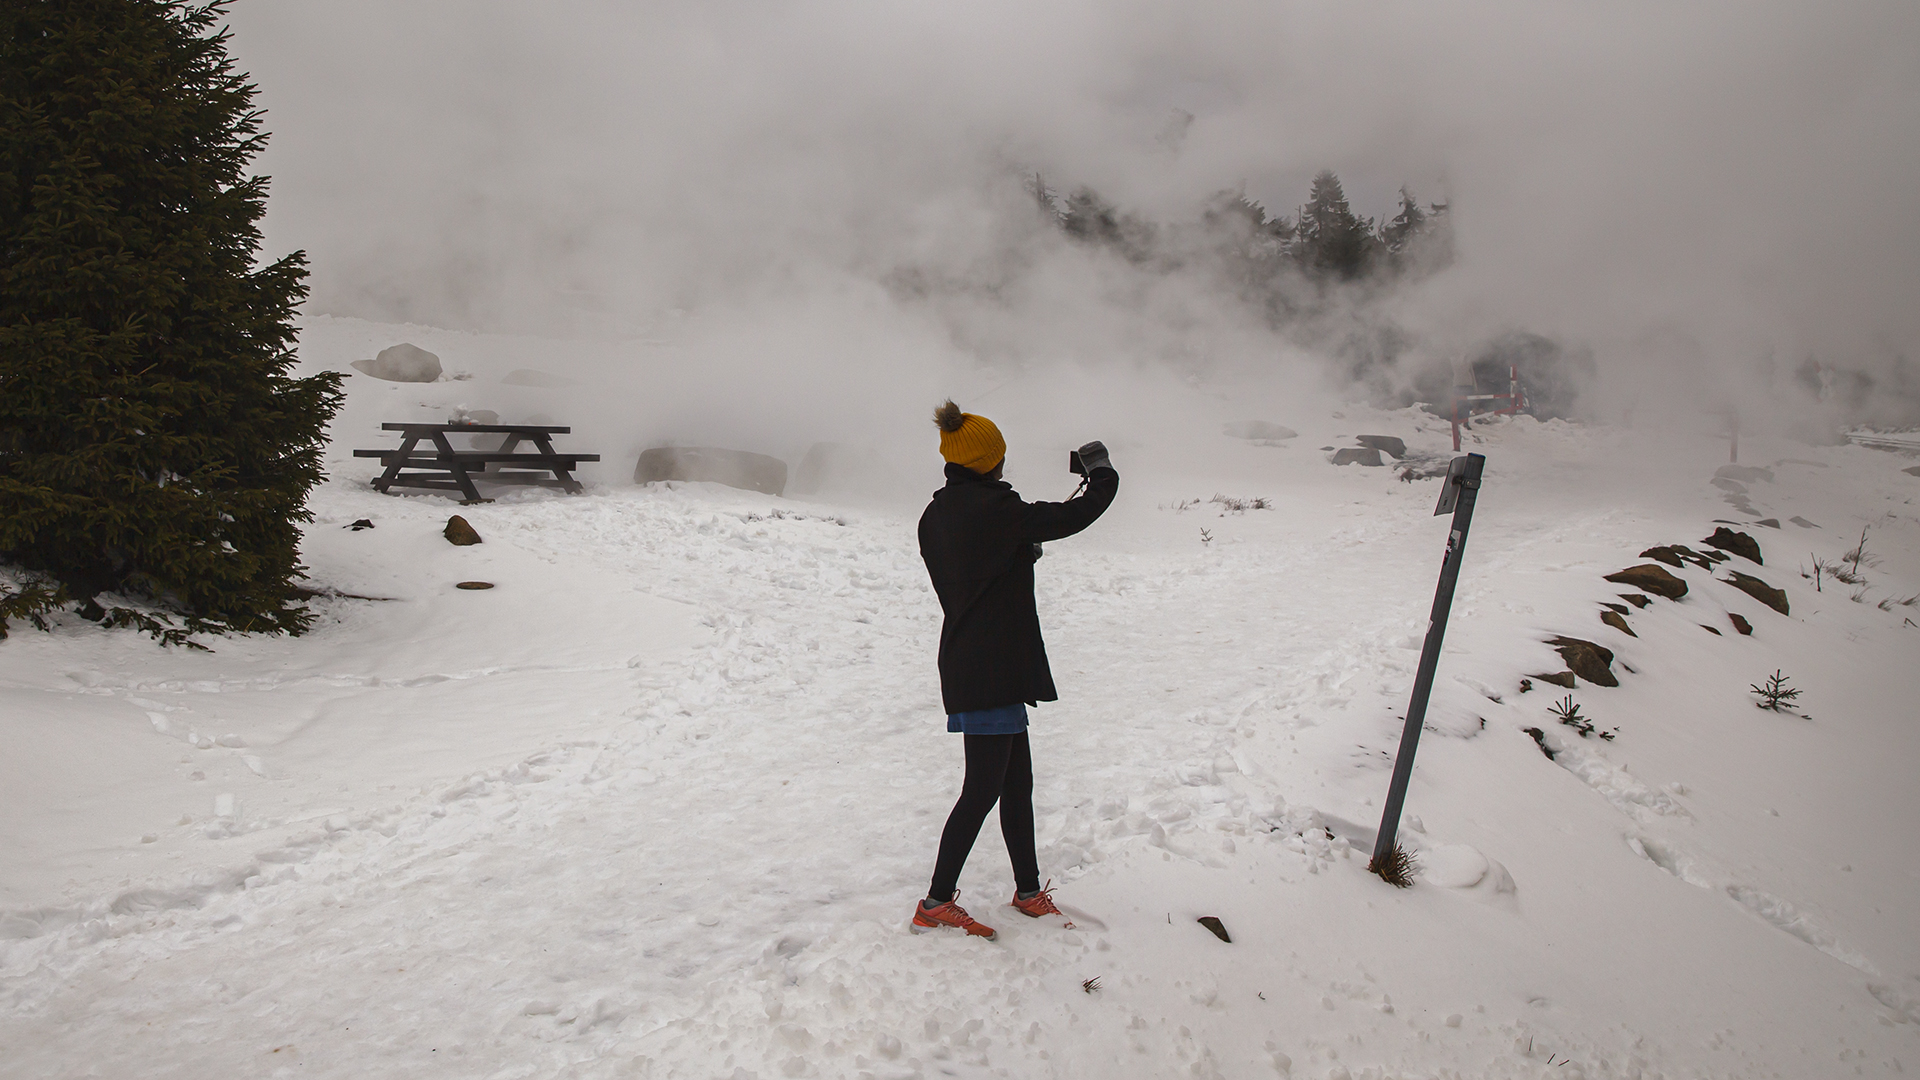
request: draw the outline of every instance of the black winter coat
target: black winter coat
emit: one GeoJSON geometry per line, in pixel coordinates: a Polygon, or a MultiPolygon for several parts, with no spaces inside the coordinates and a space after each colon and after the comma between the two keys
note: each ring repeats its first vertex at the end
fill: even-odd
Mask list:
{"type": "Polygon", "coordinates": [[[1035,544],[1071,536],[1087,527],[1107,509],[1117,493],[1119,477],[1113,468],[1094,468],[1085,493],[1064,503],[1027,503],[1005,482],[988,478],[951,462],[946,467],[947,485],[935,493],[919,524],[920,549],[945,614],[938,656],[944,706],[949,714],[1058,700],[1041,636],[1034,595],[1035,544]]]}

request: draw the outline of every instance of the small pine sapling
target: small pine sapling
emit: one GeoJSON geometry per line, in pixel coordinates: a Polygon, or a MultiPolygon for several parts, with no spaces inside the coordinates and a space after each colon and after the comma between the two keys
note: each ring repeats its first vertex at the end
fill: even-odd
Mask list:
{"type": "Polygon", "coordinates": [[[1383,856],[1377,856],[1369,861],[1368,871],[1376,874],[1388,883],[1400,888],[1408,888],[1414,884],[1414,875],[1418,869],[1417,861],[1403,847],[1396,843],[1392,849],[1383,856]]]}
{"type": "Polygon", "coordinates": [[[1558,719],[1561,724],[1574,728],[1583,738],[1596,736],[1606,741],[1612,741],[1617,733],[1617,729],[1607,730],[1598,729],[1592,717],[1584,714],[1580,711],[1581,707],[1574,701],[1570,693],[1565,698],[1549,707],[1549,712],[1558,719]]]}
{"type": "Polygon", "coordinates": [[[1757,696],[1755,703],[1758,708],[1776,712],[1789,711],[1788,706],[1794,703],[1801,691],[1788,685],[1789,679],[1782,674],[1781,670],[1776,668],[1776,672],[1765,681],[1764,685],[1754,684],[1750,685],[1750,692],[1757,696]]]}

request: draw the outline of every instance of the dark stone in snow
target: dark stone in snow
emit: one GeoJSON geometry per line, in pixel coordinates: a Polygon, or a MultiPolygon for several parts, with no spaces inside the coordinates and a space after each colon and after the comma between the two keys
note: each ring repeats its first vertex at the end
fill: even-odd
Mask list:
{"type": "Polygon", "coordinates": [[[1774,518],[1763,518],[1756,521],[1755,524],[1766,527],[1777,529],[1781,528],[1779,521],[1774,518]]]}
{"type": "Polygon", "coordinates": [[[1749,621],[1742,616],[1736,613],[1729,613],[1730,620],[1738,633],[1744,636],[1750,636],[1752,633],[1752,627],[1749,621]]]}
{"type": "Polygon", "coordinates": [[[1379,467],[1384,465],[1379,450],[1374,448],[1359,449],[1355,448],[1344,448],[1336,451],[1331,460],[1332,464],[1340,466],[1355,464],[1371,467],[1379,467]]]}
{"type": "Polygon", "coordinates": [[[1537,727],[1522,728],[1524,733],[1530,736],[1545,756],[1551,761],[1555,760],[1555,752],[1547,745],[1545,732],[1537,727]]]}
{"type": "Polygon", "coordinates": [[[1381,435],[1359,435],[1354,438],[1361,446],[1381,451],[1399,460],[1406,456],[1406,444],[1401,438],[1381,435]]]}
{"type": "Polygon", "coordinates": [[[1920,476],[1920,466],[1913,466],[1902,470],[1904,473],[1916,476],[1920,476]]]}
{"type": "Polygon", "coordinates": [[[1577,684],[1575,673],[1570,670],[1557,673],[1549,674],[1537,674],[1530,677],[1569,689],[1576,688],[1577,684]]]}
{"type": "Polygon", "coordinates": [[[1716,636],[1723,636],[1717,628],[1704,624],[1700,624],[1702,628],[1715,635],[1716,636]]]}
{"type": "Polygon", "coordinates": [[[1605,580],[1622,584],[1676,601],[1687,594],[1688,586],[1684,581],[1655,564],[1642,564],[1606,576],[1605,580]]]}
{"type": "Polygon", "coordinates": [[[1800,516],[1789,517],[1789,521],[1803,528],[1819,528],[1818,525],[1800,516]]]}
{"type": "Polygon", "coordinates": [[[757,453],[717,448],[691,447],[655,447],[642,452],[636,464],[634,482],[638,484],[661,481],[706,481],[777,496],[783,494],[788,478],[787,464],[780,459],[757,453]]]}
{"type": "Polygon", "coordinates": [[[1731,577],[1723,580],[1784,615],[1790,614],[1788,601],[1784,591],[1770,586],[1762,580],[1736,571],[1731,571],[1731,577]]]}
{"type": "Polygon", "coordinates": [[[476,591],[493,589],[494,585],[489,582],[473,580],[475,581],[464,581],[456,583],[456,588],[462,590],[476,591]]]}
{"type": "Polygon", "coordinates": [[[1601,602],[1602,607],[1624,616],[1631,613],[1629,608],[1624,605],[1605,602],[1601,602]]]}
{"type": "Polygon", "coordinates": [[[1211,932],[1223,942],[1231,943],[1231,939],[1219,918],[1212,916],[1200,917],[1197,921],[1211,932]]]}
{"type": "Polygon", "coordinates": [[[1565,637],[1555,637],[1546,642],[1554,647],[1575,675],[1597,685],[1616,688],[1620,683],[1610,669],[1614,656],[1611,650],[1590,641],[1565,637]]]}
{"type": "MultiPolygon", "coordinates": [[[[1700,541],[1705,545],[1743,557],[1759,565],[1763,565],[1762,553],[1757,541],[1749,534],[1732,530],[1723,526],[1716,529],[1711,536],[1700,541]]],[[[1774,522],[1774,527],[1778,528],[1778,523],[1774,522]]]]}
{"type": "Polygon", "coordinates": [[[354,531],[359,531],[365,529],[371,529],[376,527],[369,519],[357,519],[346,527],[354,531]]]}
{"type": "Polygon", "coordinates": [[[474,528],[460,515],[454,515],[449,518],[443,534],[449,542],[458,546],[469,546],[483,543],[482,539],[474,528]]]}
{"type": "Polygon", "coordinates": [[[1659,546],[1643,550],[1638,556],[1645,558],[1652,558],[1676,568],[1683,566],[1682,558],[1672,546],[1659,546]]]}
{"type": "Polygon", "coordinates": [[[1641,594],[1619,594],[1622,598],[1637,607],[1643,609],[1651,605],[1651,599],[1641,594]]]}
{"type": "Polygon", "coordinates": [[[1608,610],[1601,613],[1600,618],[1604,623],[1633,637],[1637,637],[1636,633],[1631,629],[1623,615],[1614,611],[1608,610]]]}

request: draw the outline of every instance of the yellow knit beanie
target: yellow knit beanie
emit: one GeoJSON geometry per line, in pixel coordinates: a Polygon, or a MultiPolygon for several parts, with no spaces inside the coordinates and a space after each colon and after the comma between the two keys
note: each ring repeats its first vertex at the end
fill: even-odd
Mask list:
{"type": "Polygon", "coordinates": [[[935,410],[934,418],[941,431],[941,453],[945,460],[984,475],[1005,459],[1006,442],[996,425],[985,417],[962,412],[954,402],[949,400],[935,410]]]}

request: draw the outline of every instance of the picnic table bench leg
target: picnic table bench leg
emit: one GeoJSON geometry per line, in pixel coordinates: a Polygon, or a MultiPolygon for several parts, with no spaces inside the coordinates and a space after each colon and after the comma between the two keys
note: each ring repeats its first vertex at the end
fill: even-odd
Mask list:
{"type": "Polygon", "coordinates": [[[432,436],[438,450],[446,458],[449,471],[465,496],[462,504],[474,504],[491,501],[482,498],[468,473],[464,463],[458,459],[443,432],[435,431],[432,436]]]}
{"type": "MultiPolygon", "coordinates": [[[[583,492],[584,487],[571,476],[570,470],[556,461],[550,468],[564,490],[570,493],[577,494],[583,492]]],[[[545,433],[534,433],[532,437],[541,453],[550,457],[558,458],[550,437],[545,433]]]]}
{"type": "MultiPolygon", "coordinates": [[[[494,452],[504,454],[513,453],[526,436],[522,432],[511,432],[504,435],[504,440],[494,452]]],[[[483,466],[482,471],[488,473],[498,472],[496,463],[490,462],[483,466]]]]}
{"type": "Polygon", "coordinates": [[[419,436],[411,434],[404,438],[398,451],[382,474],[372,482],[372,486],[381,493],[386,493],[398,476],[404,463],[419,440],[419,436]]]}

